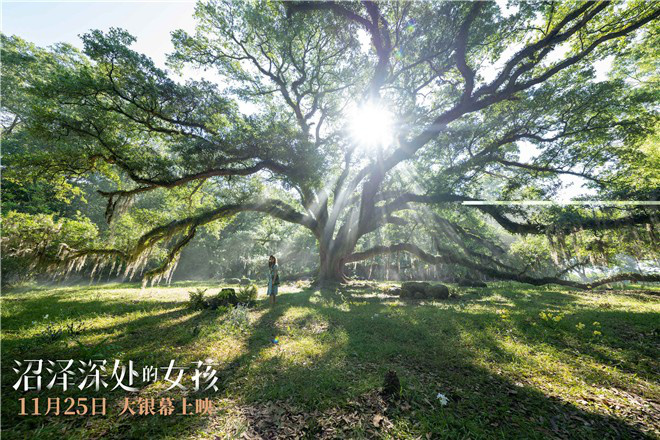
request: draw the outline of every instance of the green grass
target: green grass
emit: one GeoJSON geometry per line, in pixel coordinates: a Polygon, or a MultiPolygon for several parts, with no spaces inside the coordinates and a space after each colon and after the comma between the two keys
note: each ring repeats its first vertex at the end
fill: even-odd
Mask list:
{"type": "MultiPolygon", "coordinates": [[[[207,286],[211,295],[222,287],[199,283],[181,283],[168,287],[140,289],[138,285],[111,285],[76,287],[35,287],[5,291],[2,298],[2,439],[47,438],[237,438],[241,437],[286,438],[407,438],[658,438],[660,434],[660,296],[660,290],[630,286],[626,290],[585,292],[552,287],[533,288],[515,284],[493,284],[490,288],[457,290],[458,299],[435,302],[403,301],[382,293],[381,285],[325,290],[283,285],[277,306],[270,308],[261,290],[259,305],[250,312],[251,324],[242,330],[227,326],[227,314],[187,309],[188,290],[207,286]],[[38,394],[14,392],[12,386],[19,376],[12,370],[14,359],[85,359],[92,356],[135,362],[139,372],[144,365],[166,366],[172,358],[181,365],[210,358],[217,363],[219,391],[199,394],[212,399],[219,411],[211,416],[118,416],[119,405],[129,393],[119,390],[64,392],[42,391],[38,396],[108,397],[108,416],[18,416],[20,397],[32,398],[38,394]],[[85,322],[82,333],[47,342],[42,335],[49,321],[62,325],[75,319],[85,322]],[[396,370],[402,385],[402,397],[397,401],[384,402],[379,393],[386,371],[396,370]],[[562,315],[560,320],[542,318],[540,312],[562,315]],[[439,404],[438,392],[450,398],[446,407],[439,404]]],[[[141,389],[136,395],[147,397],[198,398],[194,393],[165,392],[162,380],[141,389]]]]}

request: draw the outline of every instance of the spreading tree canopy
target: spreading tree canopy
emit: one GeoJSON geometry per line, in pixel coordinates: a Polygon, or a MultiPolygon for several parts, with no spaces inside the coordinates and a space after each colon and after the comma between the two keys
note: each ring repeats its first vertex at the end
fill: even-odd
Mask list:
{"type": "MultiPolygon", "coordinates": [[[[563,175],[587,180],[596,200],[653,201],[658,199],[657,103],[658,95],[657,57],[660,4],[651,1],[611,2],[524,2],[505,14],[495,2],[334,2],[208,1],[197,4],[195,34],[177,30],[171,35],[176,49],[169,57],[169,71],[157,67],[151,59],[130,49],[135,37],[120,29],[82,35],[83,50],[63,44],[41,49],[15,36],[2,36],[4,180],[32,177],[63,186],[92,179],[104,179],[105,217],[111,225],[139,199],[160,191],[169,195],[172,215],[131,242],[74,248],[66,245],[49,261],[50,269],[81,267],[87,261],[120,265],[129,275],[150,261],[154,248],[164,250],[143,278],[156,280],[172,270],[182,249],[193,240],[198,230],[250,210],[304,227],[318,240],[318,280],[343,281],[345,264],[395,252],[407,252],[430,263],[462,267],[491,278],[585,286],[562,277],[566,272],[609,255],[606,248],[634,242],[637,252],[654,259],[656,208],[652,205],[541,206],[473,204],[485,200],[539,200],[561,195],[563,175]],[[495,228],[514,234],[548,237],[556,252],[555,272],[541,276],[515,262],[495,228]],[[412,220],[422,221],[433,245],[421,246],[412,239],[366,246],[381,229],[406,231],[412,220]],[[191,68],[213,71],[219,81],[180,79],[191,68]],[[609,78],[600,78],[594,66],[611,63],[609,78]]],[[[621,273],[590,286],[623,279],[658,280],[653,274],[621,273]]]]}

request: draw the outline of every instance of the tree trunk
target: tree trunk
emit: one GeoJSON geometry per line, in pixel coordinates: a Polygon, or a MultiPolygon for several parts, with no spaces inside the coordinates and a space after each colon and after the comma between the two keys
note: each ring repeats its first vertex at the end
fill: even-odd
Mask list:
{"type": "Polygon", "coordinates": [[[344,264],[344,259],[336,252],[330,251],[322,242],[319,247],[319,255],[320,259],[319,266],[319,272],[317,280],[320,284],[340,283],[344,283],[349,280],[343,272],[344,264]]]}
{"type": "Polygon", "coordinates": [[[321,256],[320,268],[317,281],[322,284],[333,283],[344,283],[348,280],[343,271],[344,264],[341,258],[329,257],[324,258],[321,256]]]}

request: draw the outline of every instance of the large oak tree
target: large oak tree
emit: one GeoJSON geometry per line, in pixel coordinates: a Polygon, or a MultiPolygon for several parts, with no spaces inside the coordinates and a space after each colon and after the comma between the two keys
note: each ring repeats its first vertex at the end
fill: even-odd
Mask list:
{"type": "MultiPolygon", "coordinates": [[[[343,281],[345,264],[392,252],[408,252],[430,263],[460,266],[495,279],[511,279],[534,284],[555,283],[585,286],[562,278],[563,273],[586,262],[574,256],[559,263],[553,276],[538,277],[513,264],[491,230],[495,224],[512,234],[546,235],[559,244],[567,238],[627,230],[638,240],[654,242],[655,207],[624,205],[606,209],[558,208],[529,209],[518,206],[463,204],[486,199],[537,199],[556,195],[563,176],[577,176],[589,182],[599,199],[657,201],[657,150],[642,147],[657,139],[657,74],[653,67],[658,40],[659,5],[655,2],[523,2],[505,16],[495,2],[242,2],[208,1],[197,4],[195,34],[174,31],[170,67],[185,73],[190,66],[215,72],[220,82],[180,80],[129,48],[134,38],[120,29],[83,35],[84,51],[64,45],[42,50],[16,37],[3,37],[3,108],[6,172],[72,179],[101,174],[115,180],[115,188],[101,191],[107,199],[106,220],[111,223],[136,199],[154,191],[200,190],[213,194],[212,202],[191,206],[187,213],[142,235],[131,248],[70,249],[61,254],[62,263],[72,266],[87,257],[122,260],[129,271],[146,262],[151,248],[164,245],[167,254],[145,277],[157,278],[168,271],[199,228],[246,211],[263,213],[308,229],[318,241],[320,281],[343,281]],[[425,249],[411,241],[365,247],[365,239],[385,227],[406,229],[411,217],[423,218],[433,236],[433,247],[425,249]],[[594,62],[610,61],[613,67],[609,80],[597,80],[594,62]],[[374,127],[356,127],[351,118],[374,127]],[[520,155],[523,148],[532,148],[535,154],[520,155]]],[[[626,279],[657,280],[658,276],[623,273],[591,285],[626,279]]]]}

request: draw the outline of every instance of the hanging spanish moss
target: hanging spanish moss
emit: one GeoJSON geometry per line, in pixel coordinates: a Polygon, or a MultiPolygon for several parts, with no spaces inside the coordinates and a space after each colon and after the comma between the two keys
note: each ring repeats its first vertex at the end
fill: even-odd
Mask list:
{"type": "Polygon", "coordinates": [[[135,197],[135,195],[146,190],[146,187],[141,187],[134,190],[126,191],[119,191],[111,192],[99,191],[100,194],[108,198],[105,213],[105,218],[108,224],[111,224],[113,219],[120,216],[128,211],[133,204],[135,197]]]}
{"type": "Polygon", "coordinates": [[[624,219],[614,232],[606,227],[606,218],[611,218],[614,212],[611,208],[605,208],[597,209],[593,206],[589,211],[592,215],[585,218],[583,214],[561,216],[561,221],[558,220],[545,228],[544,232],[550,249],[550,255],[554,263],[559,266],[573,264],[577,261],[580,249],[587,251],[587,259],[590,265],[597,267],[606,267],[616,262],[617,253],[612,251],[623,243],[627,246],[635,246],[638,252],[643,252],[642,248],[644,244],[648,244],[647,257],[657,259],[657,240],[652,222],[657,218],[654,214],[650,216],[651,222],[639,224],[629,219],[624,219]]]}
{"type": "Polygon", "coordinates": [[[185,246],[193,239],[196,233],[196,227],[191,227],[183,237],[178,241],[174,245],[168,254],[164,262],[159,266],[149,271],[144,275],[142,285],[144,288],[148,282],[152,286],[159,283],[161,280],[165,279],[168,286],[171,282],[171,278],[178,264],[180,253],[185,246]]]}

